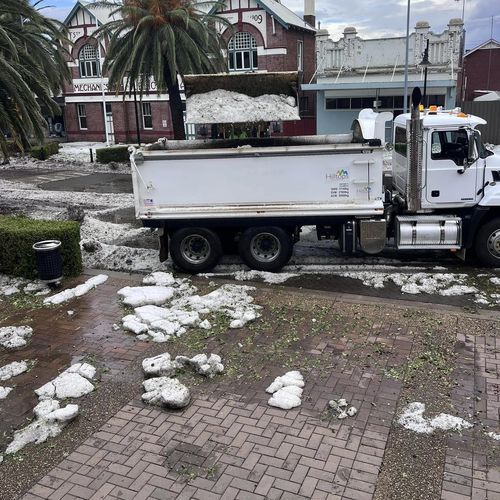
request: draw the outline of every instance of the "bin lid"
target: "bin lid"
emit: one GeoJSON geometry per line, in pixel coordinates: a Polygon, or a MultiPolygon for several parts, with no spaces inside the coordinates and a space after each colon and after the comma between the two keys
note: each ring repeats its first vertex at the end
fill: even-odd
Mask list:
{"type": "Polygon", "coordinates": [[[53,250],[61,246],[61,242],[58,240],[47,240],[39,242],[38,242],[33,245],[33,249],[37,251],[46,251],[53,250]]]}

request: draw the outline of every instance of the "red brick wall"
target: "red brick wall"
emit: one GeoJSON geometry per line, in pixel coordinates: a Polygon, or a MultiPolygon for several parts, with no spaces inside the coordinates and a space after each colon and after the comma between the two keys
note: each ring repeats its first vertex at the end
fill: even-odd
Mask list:
{"type": "Polygon", "coordinates": [[[465,101],[471,101],[482,94],[474,92],[477,90],[493,90],[500,91],[500,47],[493,49],[480,49],[464,58],[464,80],[460,74],[458,79],[459,87],[457,94],[462,99],[462,92],[461,90],[462,82],[466,80],[465,89],[465,101]]]}
{"type": "MultiPolygon", "coordinates": [[[[98,102],[89,103],[82,99],[81,103],[85,104],[87,117],[87,130],[80,130],[76,103],[68,103],[65,108],[65,123],[68,141],[92,141],[105,142],[104,123],[102,108],[102,103],[98,102]]],[[[141,103],[138,101],[137,107],[141,142],[153,142],[162,137],[173,138],[171,117],[168,102],[151,102],[153,129],[147,129],[143,128],[142,109],[141,103]],[[163,120],[167,120],[167,126],[163,127],[163,120]]],[[[126,102],[120,101],[110,103],[112,110],[115,142],[137,142],[137,131],[134,106],[134,102],[126,102]]]]}

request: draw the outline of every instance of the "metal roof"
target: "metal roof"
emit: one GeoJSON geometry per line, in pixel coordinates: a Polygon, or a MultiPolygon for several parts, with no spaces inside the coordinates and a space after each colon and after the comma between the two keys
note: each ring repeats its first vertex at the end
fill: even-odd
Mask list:
{"type": "Polygon", "coordinates": [[[256,0],[257,4],[276,19],[281,24],[286,28],[293,27],[315,32],[315,28],[307,23],[295,13],[279,2],[275,0],[256,0]]]}

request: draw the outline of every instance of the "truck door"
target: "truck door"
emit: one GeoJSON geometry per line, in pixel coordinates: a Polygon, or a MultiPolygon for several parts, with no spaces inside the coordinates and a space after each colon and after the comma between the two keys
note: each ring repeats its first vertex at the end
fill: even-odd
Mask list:
{"type": "Polygon", "coordinates": [[[468,138],[466,129],[432,129],[429,138],[431,144],[427,149],[425,185],[426,200],[429,205],[442,205],[473,206],[476,202],[478,166],[477,162],[468,168],[463,168],[468,156],[468,138]]]}

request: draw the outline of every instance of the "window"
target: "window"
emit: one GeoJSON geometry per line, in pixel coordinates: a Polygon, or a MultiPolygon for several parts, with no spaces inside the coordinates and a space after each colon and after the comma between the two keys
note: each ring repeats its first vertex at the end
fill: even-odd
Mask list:
{"type": "Polygon", "coordinates": [[[87,123],[86,108],[84,104],[77,104],[77,115],[78,117],[79,127],[82,131],[87,129],[87,123]]]}
{"type": "Polygon", "coordinates": [[[230,71],[249,71],[256,70],[258,66],[257,43],[255,38],[248,32],[238,32],[230,40],[228,46],[228,63],[230,71]]]}
{"type": "Polygon", "coordinates": [[[297,45],[297,65],[298,71],[303,71],[304,67],[303,54],[303,42],[298,40],[297,45]]]}
{"type": "Polygon", "coordinates": [[[394,151],[402,156],[407,157],[407,136],[406,129],[401,127],[396,127],[395,132],[394,151]]]}
{"type": "Polygon", "coordinates": [[[79,58],[80,74],[81,78],[97,77],[99,72],[98,69],[99,65],[96,47],[94,45],[86,44],[81,49],[79,54],[79,58]]]}
{"type": "Polygon", "coordinates": [[[142,105],[143,129],[153,129],[152,116],[151,103],[147,102],[143,102],[142,105]]]}
{"type": "Polygon", "coordinates": [[[466,130],[460,130],[456,131],[436,131],[432,133],[431,160],[452,160],[459,166],[463,166],[468,156],[468,138],[466,130]]]}
{"type": "Polygon", "coordinates": [[[347,109],[359,109],[372,108],[375,97],[362,97],[357,98],[326,98],[326,110],[347,109]]]}

